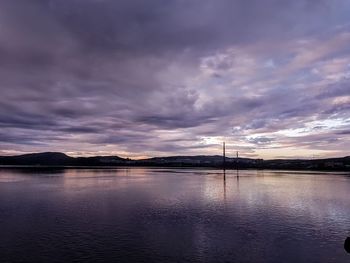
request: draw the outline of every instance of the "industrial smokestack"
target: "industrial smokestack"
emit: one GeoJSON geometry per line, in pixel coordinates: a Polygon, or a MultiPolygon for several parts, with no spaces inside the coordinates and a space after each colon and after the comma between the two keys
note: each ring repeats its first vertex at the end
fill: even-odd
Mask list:
{"type": "Polygon", "coordinates": [[[223,142],[223,167],[225,167],[226,160],[226,156],[225,149],[226,151],[225,146],[225,142],[223,142]]]}

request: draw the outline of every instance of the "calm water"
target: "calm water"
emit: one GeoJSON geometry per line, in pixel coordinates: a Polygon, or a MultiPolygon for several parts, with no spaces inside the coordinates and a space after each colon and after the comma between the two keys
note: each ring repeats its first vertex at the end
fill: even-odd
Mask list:
{"type": "Polygon", "coordinates": [[[221,170],[172,169],[132,169],[122,168],[109,170],[64,170],[52,172],[27,172],[11,170],[0,170],[0,262],[191,262],[302,262],[313,263],[350,262],[350,255],[343,250],[343,243],[346,237],[350,235],[350,176],[346,174],[256,171],[240,171],[238,177],[235,171],[227,171],[225,181],[221,170]]]}

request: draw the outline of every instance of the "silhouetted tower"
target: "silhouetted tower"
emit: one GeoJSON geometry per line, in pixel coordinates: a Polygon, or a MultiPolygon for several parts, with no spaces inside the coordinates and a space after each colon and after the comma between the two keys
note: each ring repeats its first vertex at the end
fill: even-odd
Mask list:
{"type": "Polygon", "coordinates": [[[239,156],[239,152],[237,150],[236,155],[237,160],[239,156]]]}
{"type": "Polygon", "coordinates": [[[223,167],[225,168],[226,159],[226,155],[225,150],[226,152],[225,146],[225,142],[223,142],[223,167]]]}

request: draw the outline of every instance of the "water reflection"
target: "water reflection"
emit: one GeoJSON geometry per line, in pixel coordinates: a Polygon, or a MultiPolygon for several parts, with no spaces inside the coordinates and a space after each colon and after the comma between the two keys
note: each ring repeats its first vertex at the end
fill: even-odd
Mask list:
{"type": "Polygon", "coordinates": [[[345,262],[350,259],[343,248],[344,240],[350,233],[350,179],[347,174],[261,171],[244,170],[166,169],[120,168],[107,170],[70,169],[56,172],[25,172],[13,170],[0,170],[0,224],[2,231],[0,238],[0,249],[3,261],[25,262],[28,258],[36,262],[61,262],[78,260],[86,262],[102,262],[104,257],[117,262],[174,262],[178,261],[205,262],[345,262]]]}
{"type": "Polygon", "coordinates": [[[224,168],[223,173],[223,179],[224,193],[224,201],[226,205],[226,171],[224,168]]]}

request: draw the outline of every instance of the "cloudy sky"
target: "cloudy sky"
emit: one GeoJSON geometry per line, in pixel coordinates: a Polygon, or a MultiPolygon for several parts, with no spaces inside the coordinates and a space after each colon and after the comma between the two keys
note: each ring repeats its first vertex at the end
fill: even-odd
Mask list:
{"type": "Polygon", "coordinates": [[[298,157],[311,158],[349,155],[350,143],[350,1],[346,0],[159,0],[0,0],[0,154],[7,155],[30,152],[59,151],[72,155],[116,155],[135,158],[149,156],[219,154],[222,141],[226,140],[228,154],[234,154],[237,149],[242,156],[265,158],[298,157]]]}

